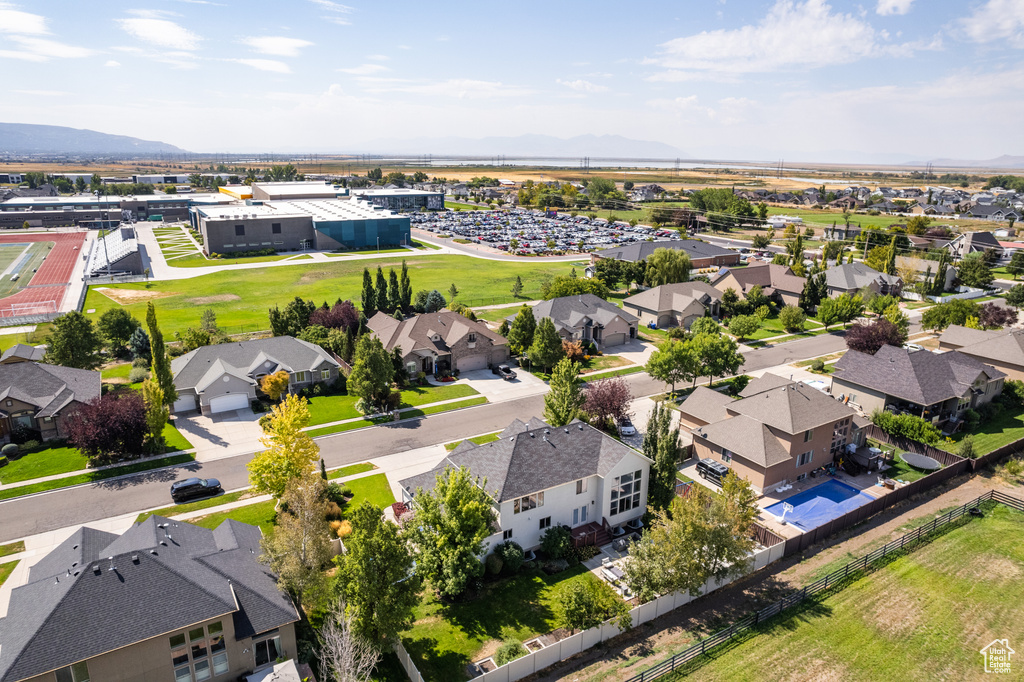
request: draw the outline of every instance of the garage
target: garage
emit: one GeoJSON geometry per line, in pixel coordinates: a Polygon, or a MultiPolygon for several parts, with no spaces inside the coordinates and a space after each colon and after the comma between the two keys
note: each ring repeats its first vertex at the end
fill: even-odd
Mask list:
{"type": "Polygon", "coordinates": [[[658,316],[657,322],[657,326],[664,329],[675,325],[675,315],[672,313],[667,313],[658,316]]]}
{"type": "Polygon", "coordinates": [[[480,354],[458,359],[457,366],[460,372],[465,372],[477,370],[487,369],[488,365],[487,356],[485,355],[480,354]]]}
{"type": "Polygon", "coordinates": [[[193,394],[179,396],[178,400],[173,403],[172,408],[173,413],[178,413],[190,411],[197,409],[196,396],[193,394]]]}
{"type": "Polygon", "coordinates": [[[214,414],[229,411],[247,408],[249,404],[248,394],[240,393],[238,394],[229,394],[211,399],[210,404],[210,413],[214,414]]]}
{"type": "Polygon", "coordinates": [[[622,333],[610,334],[604,337],[603,342],[603,347],[610,347],[624,344],[627,340],[626,334],[622,333]]]}

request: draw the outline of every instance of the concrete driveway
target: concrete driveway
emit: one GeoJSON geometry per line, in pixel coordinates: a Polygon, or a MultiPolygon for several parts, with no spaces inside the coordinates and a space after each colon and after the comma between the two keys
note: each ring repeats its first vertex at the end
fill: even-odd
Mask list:
{"type": "Polygon", "coordinates": [[[258,438],[263,434],[258,422],[260,415],[255,414],[250,408],[224,412],[207,417],[196,411],[175,415],[175,422],[177,427],[196,449],[196,459],[201,462],[214,460],[257,451],[262,448],[258,438]]]}
{"type": "Polygon", "coordinates": [[[465,382],[493,403],[506,401],[529,396],[543,394],[548,390],[547,384],[532,374],[516,367],[517,379],[507,381],[492,373],[491,369],[483,370],[477,370],[461,373],[459,382],[465,382]]]}
{"type": "Polygon", "coordinates": [[[620,356],[638,365],[645,365],[650,356],[656,348],[653,343],[649,343],[639,339],[633,339],[626,343],[618,346],[604,347],[603,352],[607,355],[615,355],[620,356]]]}

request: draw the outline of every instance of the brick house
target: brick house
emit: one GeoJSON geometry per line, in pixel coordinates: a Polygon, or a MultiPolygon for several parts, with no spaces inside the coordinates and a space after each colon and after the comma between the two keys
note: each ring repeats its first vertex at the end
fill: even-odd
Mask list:
{"type": "Polygon", "coordinates": [[[380,339],[385,349],[390,352],[400,347],[404,362],[410,376],[415,376],[421,371],[429,375],[447,371],[464,372],[487,369],[506,362],[509,358],[509,350],[505,338],[487,328],[485,324],[468,319],[460,314],[448,310],[426,313],[400,321],[380,311],[366,323],[370,331],[380,339]]]}

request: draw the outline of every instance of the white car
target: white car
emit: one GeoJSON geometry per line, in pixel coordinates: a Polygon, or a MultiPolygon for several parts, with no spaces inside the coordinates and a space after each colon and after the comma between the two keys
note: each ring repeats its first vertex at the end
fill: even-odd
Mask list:
{"type": "Polygon", "coordinates": [[[636,434],[636,430],[630,419],[628,417],[624,417],[618,421],[619,430],[621,435],[626,436],[631,436],[636,434]]]}

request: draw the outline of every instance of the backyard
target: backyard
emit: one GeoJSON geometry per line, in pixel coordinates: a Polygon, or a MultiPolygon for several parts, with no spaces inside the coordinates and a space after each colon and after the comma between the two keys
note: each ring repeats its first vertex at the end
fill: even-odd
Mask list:
{"type": "Polygon", "coordinates": [[[951,436],[953,442],[943,442],[936,445],[940,448],[956,454],[960,441],[969,433],[973,438],[974,450],[977,455],[984,455],[1005,445],[1024,438],[1024,410],[1018,409],[1005,409],[1002,413],[982,422],[974,429],[967,432],[961,431],[951,436]]]}

